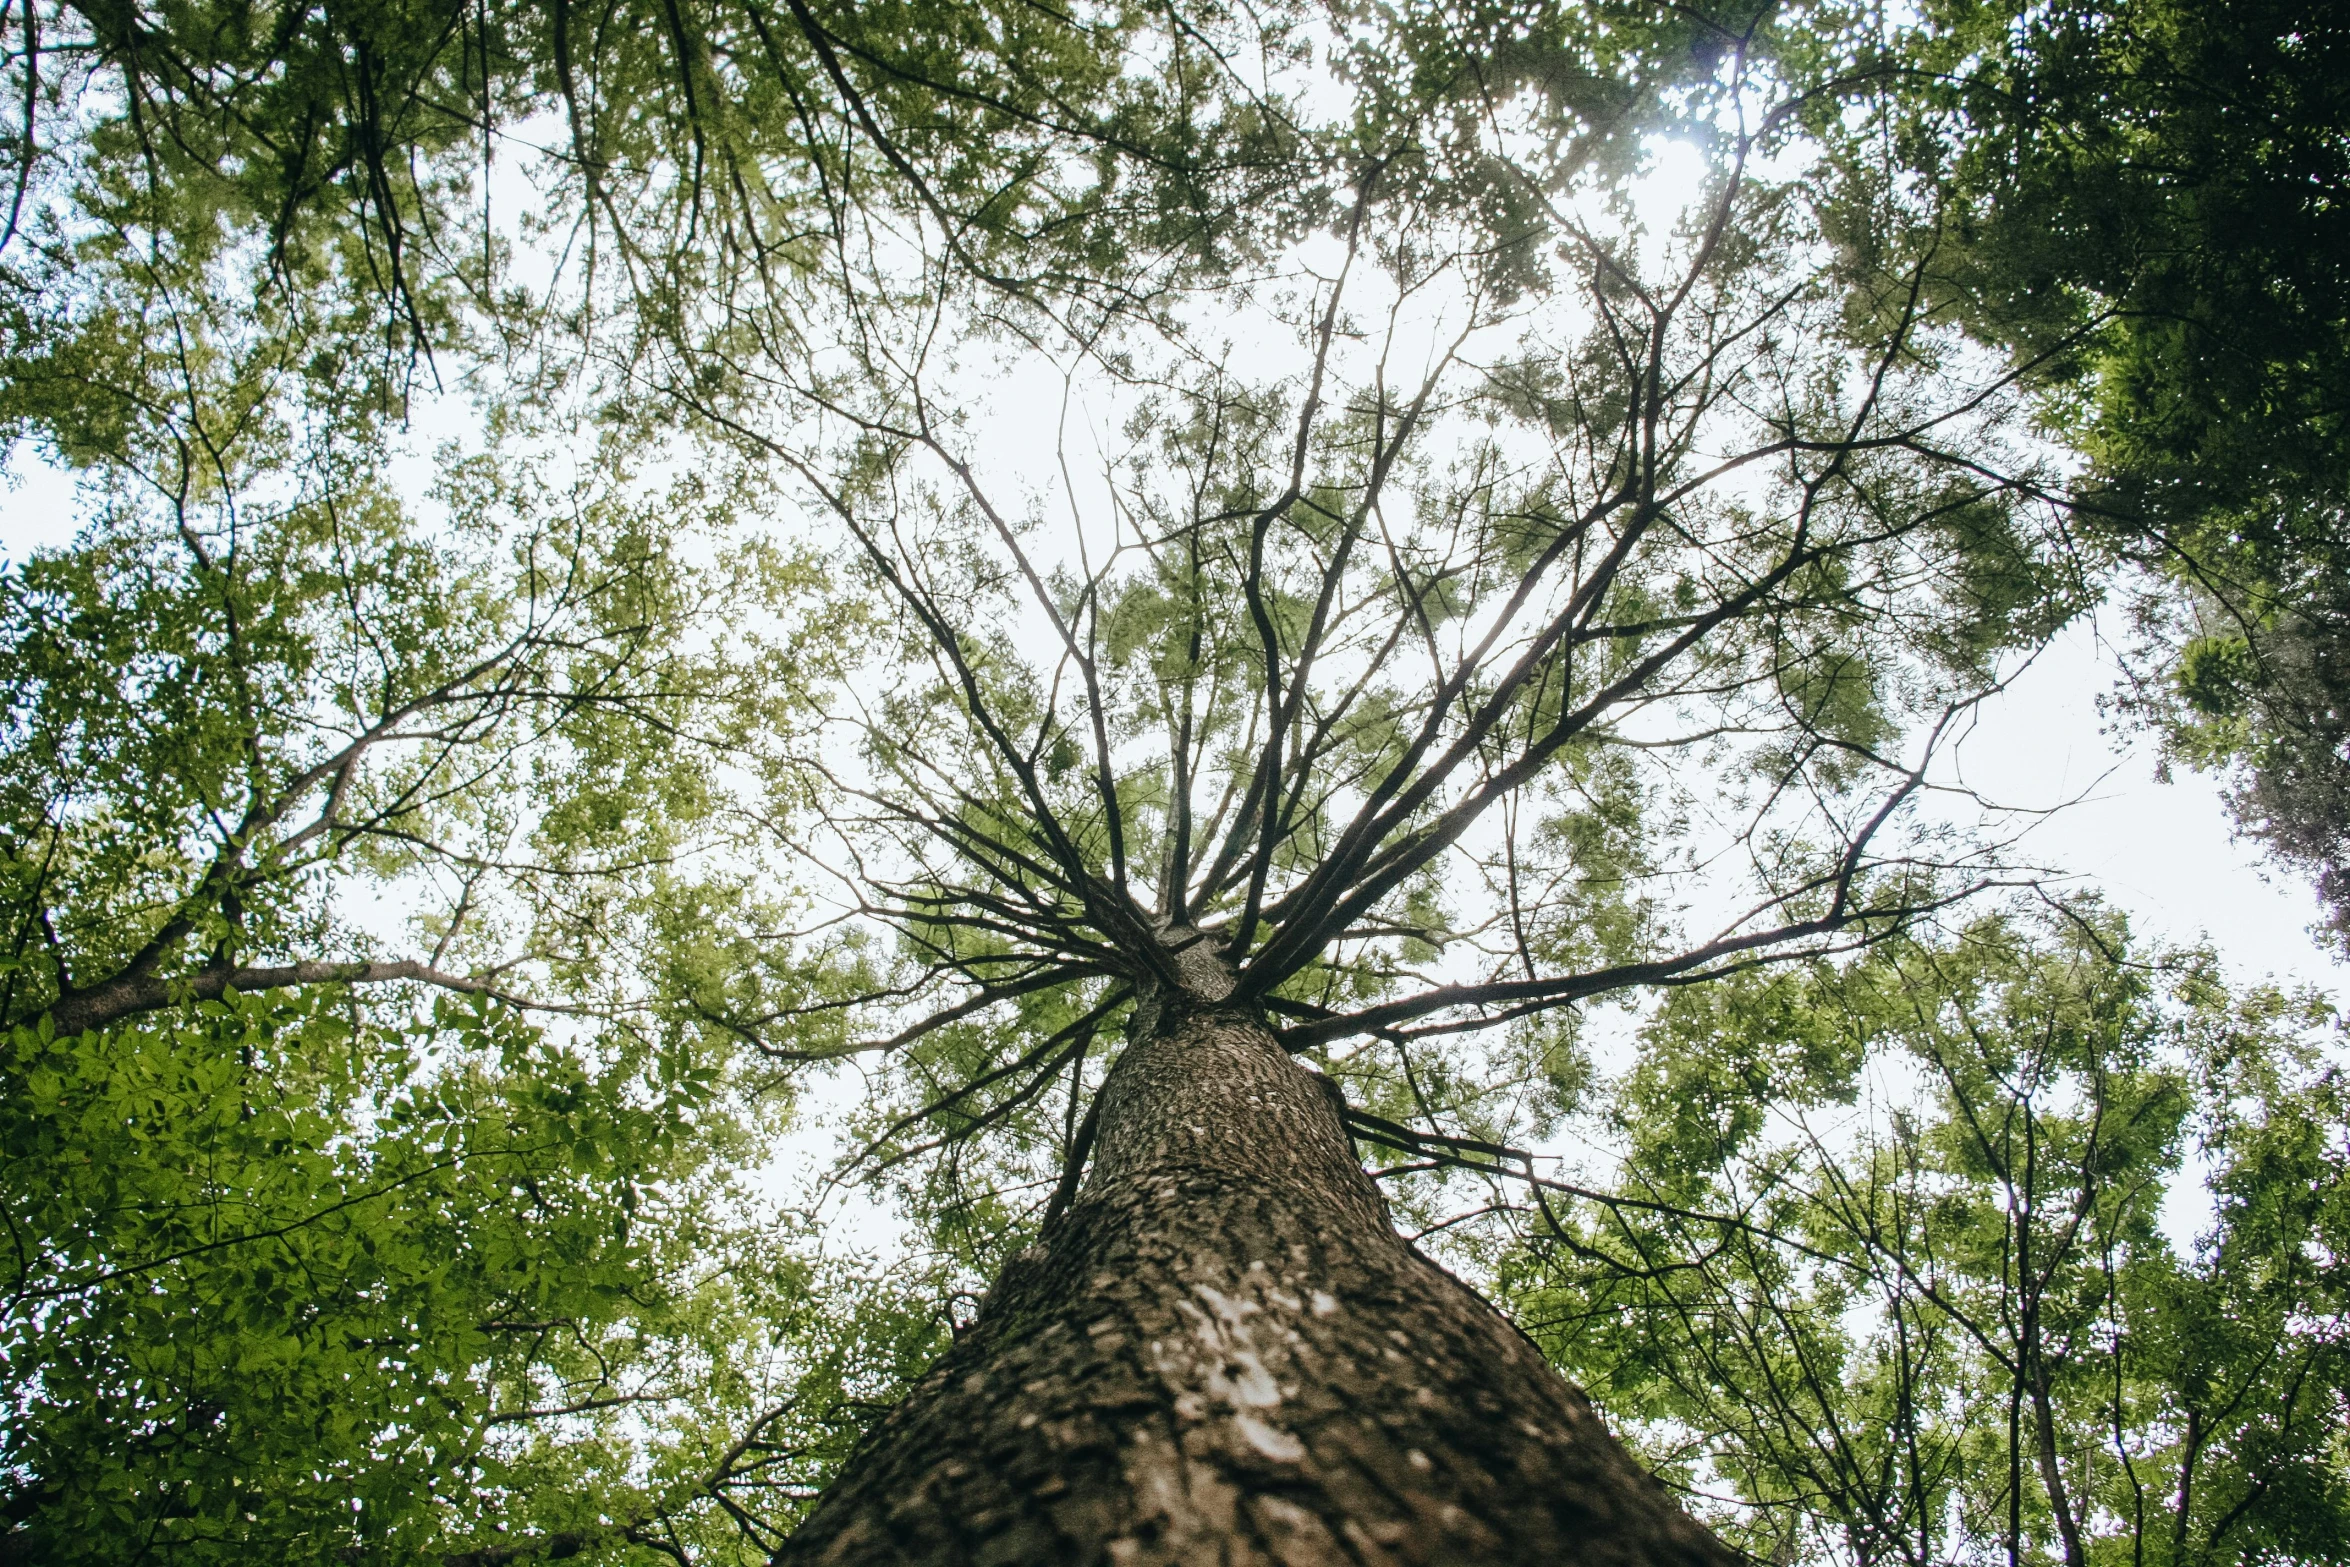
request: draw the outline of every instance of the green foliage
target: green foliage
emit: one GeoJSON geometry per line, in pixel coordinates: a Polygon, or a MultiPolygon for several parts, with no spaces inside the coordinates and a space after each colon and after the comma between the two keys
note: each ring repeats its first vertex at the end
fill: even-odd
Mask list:
{"type": "Polygon", "coordinates": [[[1279,100],[1236,90],[1226,73],[1236,53],[1284,49],[1290,18],[1203,6],[1175,20],[1123,5],[670,3],[454,5],[445,0],[338,0],[321,5],[176,0],[138,8],[31,3],[6,14],[5,152],[12,188],[0,268],[13,286],[0,317],[0,352],[41,362],[37,416],[99,429],[116,409],[69,407],[79,370],[127,354],[172,359],[172,322],[130,301],[165,296],[182,312],[218,300],[289,350],[275,358],[311,378],[324,417],[343,424],[398,416],[415,387],[442,388],[488,359],[555,390],[579,371],[586,340],[692,337],[705,300],[779,307],[788,319],[818,312],[828,251],[869,218],[943,224],[962,260],[1012,287],[1114,295],[1147,256],[1181,266],[1228,251],[1235,208],[1292,204],[1299,135],[1279,100]],[[532,255],[543,248],[578,261],[552,299],[532,255]]]}
{"type": "Polygon", "coordinates": [[[290,373],[267,368],[248,385],[200,364],[80,449],[87,513],[74,544],[34,553],[0,575],[0,843],[5,845],[5,1202],[17,1272],[4,1310],[8,1546],[42,1560],[500,1561],[565,1554],[640,1561],[683,1539],[705,1560],[758,1560],[937,1327],[928,1309],[840,1268],[736,1187],[789,1108],[789,1083],[747,1067],[719,1011],[758,1016],[821,985],[804,959],[757,943],[778,894],[743,861],[711,866],[743,800],[786,799],[772,749],[786,737],[806,565],[754,538],[713,559],[738,500],[696,475],[649,493],[603,452],[561,463],[516,422],[494,421],[488,451],[444,450],[438,485],[402,503],[365,434],[278,421],[290,373]],[[555,1004],[573,1019],[554,1037],[491,995],[555,1004]]]}
{"type": "Polygon", "coordinates": [[[407,1027],[368,1023],[325,996],[236,998],[142,1027],[61,1039],[19,1028],[5,1068],[5,1189],[15,1265],[6,1304],[11,1506],[40,1560],[229,1560],[258,1550],[284,1561],[406,1560],[497,1526],[573,1527],[632,1500],[605,1487],[568,1501],[547,1470],[582,1479],[593,1446],[629,1442],[618,1417],[633,1398],[679,1396],[678,1375],[724,1378],[731,1345],[707,1340],[707,1248],[734,1246],[709,1161],[729,1152],[708,1070],[682,1059],[651,1075],[661,1098],[635,1105],[636,1063],[601,1066],[551,1044],[500,1009],[447,1006],[407,1027]],[[586,1405],[562,1441],[539,1410],[586,1405]]]}
{"type": "Polygon", "coordinates": [[[1149,1026],[1161,938],[1211,928],[1263,1006],[1363,1112],[1488,1149],[1595,1125],[1622,1159],[1612,1183],[1511,1233],[1430,1159],[1385,1172],[1400,1220],[1488,1278],[1672,1475],[1736,1498],[1729,1526],[1771,1559],[2317,1561],[2350,1555],[2343,1427],[2350,1111],[2303,1002],[2223,991],[2203,959],[2140,960],[2093,906],[1902,937],[1901,926],[1994,873],[1902,814],[1943,731],[2131,561],[2193,586],[2157,707],[2188,760],[2249,763],[2248,818],[2288,853],[2339,865],[2344,781],[2340,27],[2308,5],[1929,6],[1911,27],[1847,6],[791,4],[172,3],[0,8],[0,163],[17,177],[0,251],[0,427],[81,480],[78,537],[0,570],[0,1192],[15,1280],[0,1301],[0,1555],[45,1561],[758,1562],[1084,1166],[1089,1106],[1127,1030],[1149,1026]],[[847,1129],[914,1231],[914,1264],[877,1274],[759,1194],[810,1067],[867,1050],[882,1064],[847,1129]],[[1118,425],[1068,549],[968,440],[987,370],[1059,358],[1118,425]],[[1707,162],[1706,199],[1647,234],[1629,184],[1670,135],[1707,162]],[[1702,856],[1747,860],[1755,903],[1709,946],[1674,901],[1702,856]],[[1586,1001],[1662,983],[1631,1074],[1601,1078],[1586,1001]],[[429,385],[480,426],[415,483],[400,424],[429,385]],[[1984,341],[2028,366],[2044,428],[2026,431],[1984,341]],[[2212,1216],[2192,1248],[2167,1216],[2200,1197],[2212,1216]],[[2043,433],[2088,461],[2070,489],[2043,433]]]}
{"type": "Polygon", "coordinates": [[[602,1562],[759,1561],[897,1386],[924,1366],[944,1329],[934,1280],[882,1277],[818,1257],[814,1239],[739,1189],[739,1172],[762,1145],[757,1126],[732,1109],[723,1070],[687,1049],[606,1054],[561,1046],[505,1008],[447,1001],[405,1023],[368,1021],[331,993],[239,997],[101,1036],[17,1029],[0,1083],[0,1184],[14,1267],[0,1312],[8,1419],[1,1454],[16,1559],[46,1562],[484,1562],[568,1556],[602,1562]]]}
{"type": "Polygon", "coordinates": [[[1790,64],[1829,91],[1816,112],[1847,182],[1870,189],[1909,184],[1907,224],[1856,226],[1849,242],[1929,249],[1944,309],[2001,350],[2042,394],[2049,425],[2087,460],[2076,494],[2088,542],[2140,571],[2135,609],[2152,658],[2133,704],[2193,766],[2233,768],[2239,821],[2286,862],[2308,870],[2342,922],[2350,887],[2350,443],[2350,143],[2350,38],[2338,6],[2301,0],[2213,5],[2164,0],[2037,6],[1948,0],[1887,31],[1857,9],[1803,7],[1787,13],[1791,39],[1813,29],[1849,40],[1843,53],[1811,43],[1790,47],[1790,64]],[[2224,676],[2213,656],[2228,642],[2240,646],[2224,676]],[[1851,113],[1857,83],[1872,107],[1851,113]]]}
{"type": "MultiPolygon", "coordinates": [[[[721,570],[691,559],[696,523],[717,531],[720,502],[689,483],[659,501],[630,499],[615,475],[592,476],[550,506],[532,463],[455,462],[440,491],[451,521],[438,531],[407,517],[370,476],[322,468],[314,485],[273,507],[265,490],[172,518],[126,494],[99,514],[73,548],[37,554],[0,580],[1,842],[6,851],[7,1007],[15,1019],[117,980],[164,983],[260,962],[365,955],[372,939],[335,900],[340,875],[431,879],[419,917],[444,963],[504,947],[575,954],[574,977],[592,987],[627,980],[596,958],[598,926],[655,921],[651,879],[707,834],[723,802],[709,758],[750,753],[782,732],[775,682],[792,654],[773,638],[709,647],[718,628],[776,607],[803,577],[785,556],[750,544],[721,570]]],[[[713,917],[728,898],[718,886],[689,893],[669,874],[666,895],[698,897],[713,917]]]]}
{"type": "Polygon", "coordinates": [[[1523,1319],[1672,1472],[1718,1500],[1732,1535],[1771,1559],[2238,1562],[2340,1559],[2350,1548],[2350,1486],[2341,1434],[2350,1396],[2350,1105],[2335,1063],[2335,1019],[2309,997],[2224,990],[2201,955],[2135,959],[2119,921],[2089,905],[1979,922],[1942,940],[1892,942],[1846,964],[1755,975],[1671,998],[1645,1032],[1640,1059],[1608,1113],[1621,1170],[1590,1203],[1547,1205],[1508,1276],[1523,1319]]]}

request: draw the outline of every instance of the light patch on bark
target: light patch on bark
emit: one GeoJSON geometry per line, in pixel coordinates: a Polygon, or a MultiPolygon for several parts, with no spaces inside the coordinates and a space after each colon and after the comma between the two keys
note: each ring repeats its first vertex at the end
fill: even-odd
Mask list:
{"type": "MultiPolygon", "coordinates": [[[[1247,1319],[1261,1309],[1255,1303],[1228,1295],[1206,1284],[1194,1284],[1193,1289],[1213,1310],[1205,1312],[1188,1301],[1178,1301],[1178,1307],[1191,1321],[1194,1335],[1207,1353],[1200,1360],[1197,1382],[1210,1396],[1239,1409],[1269,1409],[1280,1404],[1283,1392],[1259,1351],[1247,1319]]],[[[1177,1387],[1193,1379],[1174,1356],[1167,1356],[1162,1363],[1161,1372],[1177,1387]]]]}
{"type": "Polygon", "coordinates": [[[1236,1425],[1243,1439],[1255,1450],[1267,1458],[1282,1462],[1295,1462],[1304,1456],[1306,1448],[1296,1437],[1253,1415],[1242,1414],[1236,1417],[1236,1425]]]}

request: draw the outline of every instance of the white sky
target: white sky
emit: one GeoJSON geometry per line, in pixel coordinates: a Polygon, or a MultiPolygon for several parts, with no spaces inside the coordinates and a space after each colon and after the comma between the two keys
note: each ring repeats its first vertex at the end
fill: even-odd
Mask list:
{"type": "Polygon", "coordinates": [[[2309,933],[2322,911],[2306,880],[2264,865],[2256,845],[2235,838],[2218,779],[2176,769],[2169,784],[2158,782],[2156,741],[2101,716],[2097,698],[2115,690],[2120,673],[2112,652],[2092,624],[2075,624],[1984,713],[1983,723],[1957,750],[1958,773],[1965,783],[2007,807],[2063,807],[2031,829],[2018,848],[2041,863],[2071,871],[2129,914],[2138,935],[2176,943],[2208,938],[2238,982],[2264,976],[2319,986],[2341,1006],[2350,1007],[2350,968],[2329,955],[2309,933]]]}

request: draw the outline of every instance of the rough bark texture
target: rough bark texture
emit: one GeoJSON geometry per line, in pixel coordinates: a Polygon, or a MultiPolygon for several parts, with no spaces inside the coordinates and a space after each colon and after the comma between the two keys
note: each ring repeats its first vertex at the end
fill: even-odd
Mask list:
{"type": "Polygon", "coordinates": [[[1489,1305],[1397,1237],[1320,1081],[1287,1057],[1256,1018],[1210,1007],[1177,1011],[1119,1061],[1105,1087],[1095,1165],[1075,1204],[1006,1273],[973,1326],[876,1430],[775,1561],[781,1564],[1285,1564],[1589,1564],[1593,1567],[1728,1567],[1735,1559],[1619,1447],[1582,1397],[1489,1305]]]}

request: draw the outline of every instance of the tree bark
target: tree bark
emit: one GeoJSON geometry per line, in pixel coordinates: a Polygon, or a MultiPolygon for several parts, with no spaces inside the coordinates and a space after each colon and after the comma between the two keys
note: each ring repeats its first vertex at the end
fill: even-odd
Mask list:
{"type": "Polygon", "coordinates": [[[1354,1155],[1325,1084],[1287,1057],[1258,1018],[1240,1010],[1197,1005],[1171,1011],[1117,1063],[1104,1087],[1095,1164],[1076,1201],[1005,1272],[969,1331],[878,1425],[775,1560],[779,1567],[863,1564],[1218,1564],[1222,1567],[1400,1564],[1727,1567],[1737,1561],[1608,1435],[1584,1397],[1485,1301],[1402,1241],[1354,1155]]]}

